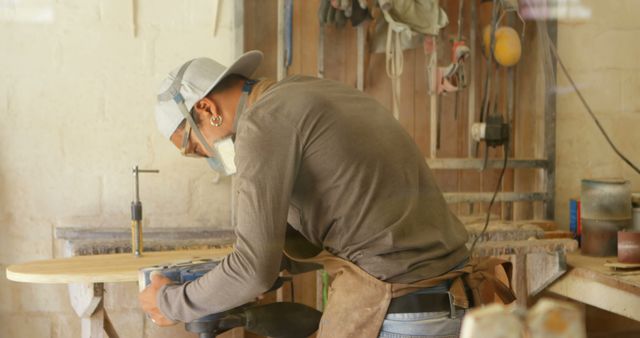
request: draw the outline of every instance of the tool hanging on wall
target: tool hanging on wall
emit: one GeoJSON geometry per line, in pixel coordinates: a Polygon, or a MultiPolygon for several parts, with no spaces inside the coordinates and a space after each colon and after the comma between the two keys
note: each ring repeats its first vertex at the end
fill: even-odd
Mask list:
{"type": "MultiPolygon", "coordinates": [[[[521,54],[521,45],[520,38],[515,29],[507,26],[498,27],[495,32],[494,48],[491,54],[492,54],[496,62],[502,66],[507,67],[514,66],[520,60],[521,54]]],[[[489,55],[488,47],[490,43],[490,27],[488,24],[483,30],[483,36],[484,54],[489,55]]]]}
{"type": "Polygon", "coordinates": [[[464,9],[463,0],[459,0],[459,5],[457,25],[457,36],[452,40],[451,59],[451,64],[444,66],[438,68],[438,88],[437,90],[439,94],[455,92],[457,97],[460,90],[467,87],[468,83],[466,77],[465,64],[470,55],[470,49],[467,45],[462,33],[463,29],[463,25],[464,9]]]}
{"type": "MultiPolygon", "coordinates": [[[[458,63],[458,60],[462,61],[469,56],[470,52],[468,46],[466,49],[466,55],[464,55],[462,47],[466,47],[463,37],[462,30],[463,32],[464,12],[464,0],[459,0],[458,5],[458,18],[457,23],[458,27],[458,31],[456,39],[453,44],[452,51],[452,63],[458,63]]],[[[459,71],[458,79],[460,83],[459,85],[463,88],[467,86],[466,78],[464,68],[461,64],[459,71]]],[[[457,120],[458,116],[458,110],[459,102],[460,98],[459,91],[456,90],[454,100],[454,119],[457,120]]]]}
{"type": "MultiPolygon", "coordinates": [[[[469,45],[472,52],[470,55],[469,66],[469,82],[473,84],[468,89],[467,114],[467,130],[470,130],[475,120],[476,111],[476,88],[475,81],[477,62],[476,43],[477,39],[476,36],[478,23],[477,14],[477,5],[475,0],[470,2],[470,17],[469,40],[469,45]]],[[[471,158],[474,153],[475,147],[477,146],[470,133],[469,134],[468,139],[467,156],[471,158]]],[[[473,204],[470,204],[470,214],[473,210],[473,204]]]]}
{"type": "Polygon", "coordinates": [[[399,103],[401,92],[400,76],[403,74],[403,51],[400,42],[399,34],[412,34],[408,26],[394,21],[387,15],[385,15],[388,25],[386,48],[386,56],[385,60],[387,76],[391,79],[392,85],[392,111],[395,118],[399,120],[399,103]]]}
{"type": "MultiPolygon", "coordinates": [[[[480,114],[480,123],[484,122],[486,116],[491,113],[496,114],[498,101],[500,76],[499,71],[499,67],[512,67],[516,65],[520,59],[522,51],[521,40],[525,31],[525,23],[512,2],[505,0],[483,0],[484,3],[491,1],[492,5],[491,12],[491,22],[483,28],[482,41],[482,50],[486,60],[485,73],[481,107],[480,114]],[[511,12],[516,13],[522,22],[522,32],[520,36],[514,28],[507,26],[499,26],[505,15],[511,12]]],[[[508,92],[507,99],[508,120],[511,119],[513,103],[513,94],[508,92]]],[[[478,156],[478,144],[474,143],[474,149],[475,156],[478,156]]]]}
{"type": "MultiPolygon", "coordinates": [[[[465,64],[471,53],[469,47],[467,46],[462,34],[463,28],[464,6],[464,0],[459,0],[458,6],[457,35],[452,41],[451,58],[451,64],[437,68],[436,85],[438,95],[441,95],[454,92],[454,119],[457,120],[458,114],[460,97],[459,92],[463,89],[467,87],[468,83],[466,75],[465,64]]],[[[441,140],[442,118],[442,104],[437,101],[437,115],[436,150],[440,149],[441,140]]]]}
{"type": "MultiPolygon", "coordinates": [[[[430,39],[435,47],[435,38],[439,33],[440,29],[448,24],[448,18],[445,12],[438,5],[438,0],[380,0],[379,5],[385,22],[377,19],[372,38],[372,52],[378,52],[376,45],[380,45],[381,35],[384,34],[387,76],[392,80],[392,88],[393,112],[395,117],[399,119],[400,79],[403,69],[403,50],[413,48],[417,45],[416,41],[419,34],[425,35],[425,40],[430,39]],[[379,29],[386,25],[386,31],[379,29]]],[[[428,70],[427,75],[431,85],[428,92],[432,97],[432,116],[435,117],[435,88],[437,68],[437,56],[434,48],[427,58],[431,66],[428,70]]]]}
{"type": "Polygon", "coordinates": [[[356,72],[357,76],[356,87],[360,90],[364,90],[364,65],[366,42],[366,34],[364,21],[371,18],[366,0],[321,0],[317,14],[319,22],[319,33],[317,55],[317,73],[320,78],[324,78],[324,51],[325,29],[326,25],[334,25],[338,28],[343,28],[348,20],[351,22],[352,27],[356,27],[356,33],[357,67],[356,72]]]}
{"type": "Polygon", "coordinates": [[[134,184],[134,197],[131,203],[131,211],[132,253],[137,257],[141,257],[143,250],[142,218],[142,204],[140,200],[139,187],[139,173],[159,173],[159,170],[149,169],[139,169],[137,165],[133,168],[134,184]]]}
{"type": "Polygon", "coordinates": [[[507,67],[511,67],[515,65],[519,62],[521,56],[522,46],[526,29],[526,23],[518,11],[518,5],[506,0],[499,0],[498,12],[499,16],[492,24],[484,27],[483,32],[483,51],[485,56],[489,58],[490,31],[491,27],[495,27],[495,42],[493,48],[493,56],[495,61],[502,66],[507,67]],[[510,14],[517,16],[521,24],[522,28],[519,34],[516,29],[512,27],[513,23],[510,14]],[[501,23],[505,18],[509,18],[506,26],[501,23]]]}
{"type": "MultiPolygon", "coordinates": [[[[458,109],[459,91],[467,87],[466,73],[464,65],[470,54],[470,50],[462,40],[458,43],[454,42],[452,49],[452,61],[449,65],[442,67],[437,67],[436,82],[435,86],[437,87],[436,95],[440,95],[455,92],[454,118],[457,119],[458,109]]],[[[437,102],[438,115],[437,138],[437,144],[436,149],[440,148],[441,113],[441,104],[437,102]]],[[[430,68],[438,65],[434,65],[430,62],[430,68]]],[[[432,57],[433,62],[438,58],[432,57]]]]}

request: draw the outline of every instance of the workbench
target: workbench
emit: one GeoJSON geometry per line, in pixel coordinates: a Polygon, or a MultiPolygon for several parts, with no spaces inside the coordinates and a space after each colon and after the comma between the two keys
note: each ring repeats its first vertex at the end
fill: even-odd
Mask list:
{"type": "Polygon", "coordinates": [[[585,256],[578,253],[570,253],[566,255],[568,268],[567,272],[546,289],[550,292],[629,318],[640,322],[640,271],[616,271],[604,266],[605,263],[618,261],[616,257],[595,257],[585,256]]]}
{"type": "Polygon", "coordinates": [[[103,337],[103,330],[108,338],[117,338],[118,334],[104,309],[103,302],[104,283],[138,282],[138,269],[157,265],[201,259],[207,259],[220,260],[227,255],[232,252],[232,246],[221,248],[181,251],[144,252],[141,257],[135,257],[132,253],[83,256],[37,261],[9,266],[6,270],[7,278],[12,281],[28,283],[63,284],[68,284],[71,305],[76,313],[81,319],[82,338],[94,338],[103,337]]]}

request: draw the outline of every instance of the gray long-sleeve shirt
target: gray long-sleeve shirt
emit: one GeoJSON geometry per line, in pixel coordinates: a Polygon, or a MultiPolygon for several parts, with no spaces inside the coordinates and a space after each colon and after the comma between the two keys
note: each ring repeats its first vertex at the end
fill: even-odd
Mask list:
{"type": "Polygon", "coordinates": [[[468,257],[467,234],[462,224],[450,211],[421,153],[411,138],[387,110],[373,98],[351,87],[332,81],[300,76],[293,76],[273,85],[253,105],[237,118],[237,131],[235,139],[237,172],[233,188],[235,212],[234,221],[237,238],[234,251],[214,269],[198,280],[184,285],[163,287],[158,296],[159,307],[165,316],[173,320],[190,321],[211,313],[220,312],[249,302],[272,286],[279,273],[287,223],[315,245],[352,262],[379,279],[392,282],[410,282],[443,274],[468,257]]]}

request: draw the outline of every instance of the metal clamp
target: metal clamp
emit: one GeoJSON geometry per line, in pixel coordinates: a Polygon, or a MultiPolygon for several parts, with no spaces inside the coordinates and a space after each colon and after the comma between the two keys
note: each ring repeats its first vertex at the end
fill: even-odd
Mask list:
{"type": "Polygon", "coordinates": [[[131,203],[132,241],[132,251],[137,258],[142,255],[143,248],[142,239],[142,204],[139,197],[139,173],[159,173],[159,170],[149,169],[139,169],[137,165],[133,168],[134,184],[134,197],[131,203]]]}
{"type": "Polygon", "coordinates": [[[454,303],[454,298],[451,292],[447,291],[447,294],[449,298],[450,312],[450,318],[452,319],[456,319],[456,307],[454,303]]]}

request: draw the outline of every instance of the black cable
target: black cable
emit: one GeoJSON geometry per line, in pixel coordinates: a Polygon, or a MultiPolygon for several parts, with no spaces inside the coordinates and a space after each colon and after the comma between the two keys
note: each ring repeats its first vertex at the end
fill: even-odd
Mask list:
{"type": "MultiPolygon", "coordinates": [[[[504,145],[504,160],[503,164],[494,193],[488,207],[486,219],[485,224],[481,232],[474,240],[470,249],[472,253],[478,240],[478,239],[482,237],[486,231],[489,223],[491,213],[491,209],[495,201],[495,199],[502,183],[502,180],[507,167],[508,156],[509,148],[509,142],[507,139],[504,145]]],[[[487,151],[488,153],[488,148],[487,151]]]]}
{"type": "Polygon", "coordinates": [[[560,58],[557,52],[556,47],[547,34],[547,36],[550,48],[555,58],[558,62],[563,72],[571,84],[573,88],[579,97],[582,103],[611,147],[612,147],[616,154],[622,158],[624,162],[625,162],[630,166],[638,173],[640,174],[640,169],[635,165],[626,157],[621,153],[613,143],[595,115],[577,87],[572,78],[569,74],[564,64],[560,58]]]}

